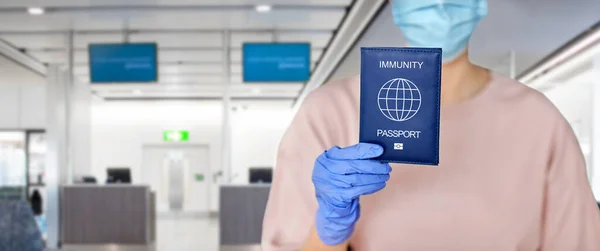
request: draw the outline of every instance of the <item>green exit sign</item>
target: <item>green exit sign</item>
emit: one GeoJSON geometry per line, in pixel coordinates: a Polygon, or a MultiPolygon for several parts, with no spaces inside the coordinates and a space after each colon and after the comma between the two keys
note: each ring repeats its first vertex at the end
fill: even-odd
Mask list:
{"type": "Polygon", "coordinates": [[[189,133],[188,131],[178,130],[172,130],[168,131],[164,131],[163,134],[163,140],[167,142],[185,142],[189,141],[189,133]]]}

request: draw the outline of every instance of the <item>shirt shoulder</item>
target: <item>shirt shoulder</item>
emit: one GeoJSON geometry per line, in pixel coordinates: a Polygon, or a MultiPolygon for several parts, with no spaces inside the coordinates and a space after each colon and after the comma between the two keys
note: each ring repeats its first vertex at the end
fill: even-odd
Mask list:
{"type": "Polygon", "coordinates": [[[326,83],[309,94],[302,104],[301,110],[310,113],[310,116],[323,121],[336,121],[345,122],[349,119],[358,119],[360,98],[360,82],[359,77],[352,77],[326,83]]]}
{"type": "Polygon", "coordinates": [[[360,104],[360,78],[358,76],[329,82],[311,92],[303,102],[298,113],[307,122],[327,135],[329,145],[345,146],[354,144],[358,140],[360,104]]]}
{"type": "Polygon", "coordinates": [[[560,122],[564,121],[564,117],[552,102],[541,92],[510,78],[496,74],[495,81],[493,81],[490,92],[490,103],[501,110],[499,112],[508,114],[525,119],[526,121],[539,123],[560,122]]]}
{"type": "Polygon", "coordinates": [[[351,77],[332,81],[325,84],[316,89],[309,94],[305,100],[305,104],[313,106],[321,106],[325,105],[329,106],[334,105],[342,105],[338,102],[353,102],[357,103],[359,100],[360,78],[357,76],[351,77]]]}

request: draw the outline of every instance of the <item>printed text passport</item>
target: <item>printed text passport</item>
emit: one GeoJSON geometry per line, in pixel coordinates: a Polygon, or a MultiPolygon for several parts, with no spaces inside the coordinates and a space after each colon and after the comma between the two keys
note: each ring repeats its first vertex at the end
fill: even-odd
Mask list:
{"type": "Polygon", "coordinates": [[[378,144],[384,147],[384,154],[377,159],[386,162],[428,165],[439,165],[440,102],[441,82],[441,49],[429,48],[361,48],[360,118],[360,142],[378,144]]]}

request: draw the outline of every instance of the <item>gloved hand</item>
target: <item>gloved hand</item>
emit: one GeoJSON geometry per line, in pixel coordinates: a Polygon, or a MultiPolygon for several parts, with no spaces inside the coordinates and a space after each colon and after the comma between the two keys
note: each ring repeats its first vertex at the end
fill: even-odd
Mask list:
{"type": "Polygon", "coordinates": [[[314,166],[312,177],[316,192],[318,207],[316,218],[316,229],[321,241],[328,245],[339,245],[350,238],[354,230],[355,225],[360,215],[359,196],[374,193],[384,188],[390,176],[391,168],[388,164],[370,159],[380,156],[384,151],[380,145],[361,143],[347,148],[333,147],[318,157],[314,166]]]}

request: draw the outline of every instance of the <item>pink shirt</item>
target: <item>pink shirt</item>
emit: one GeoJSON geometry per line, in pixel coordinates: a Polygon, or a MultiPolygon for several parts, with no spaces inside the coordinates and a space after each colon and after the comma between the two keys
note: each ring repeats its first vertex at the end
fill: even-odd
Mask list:
{"type": "MultiPolygon", "coordinates": [[[[572,130],[561,114],[542,94],[508,78],[495,74],[489,86],[475,98],[459,104],[441,107],[440,167],[405,165],[392,165],[393,170],[386,188],[373,195],[361,197],[361,216],[350,242],[354,250],[363,251],[600,251],[600,214],[587,179],[583,155],[572,130]]],[[[284,137],[280,147],[274,179],[264,221],[263,251],[299,250],[314,222],[317,203],[311,178],[314,160],[325,150],[336,145],[343,147],[358,143],[359,101],[359,77],[327,84],[315,91],[306,99],[284,137]]]]}

